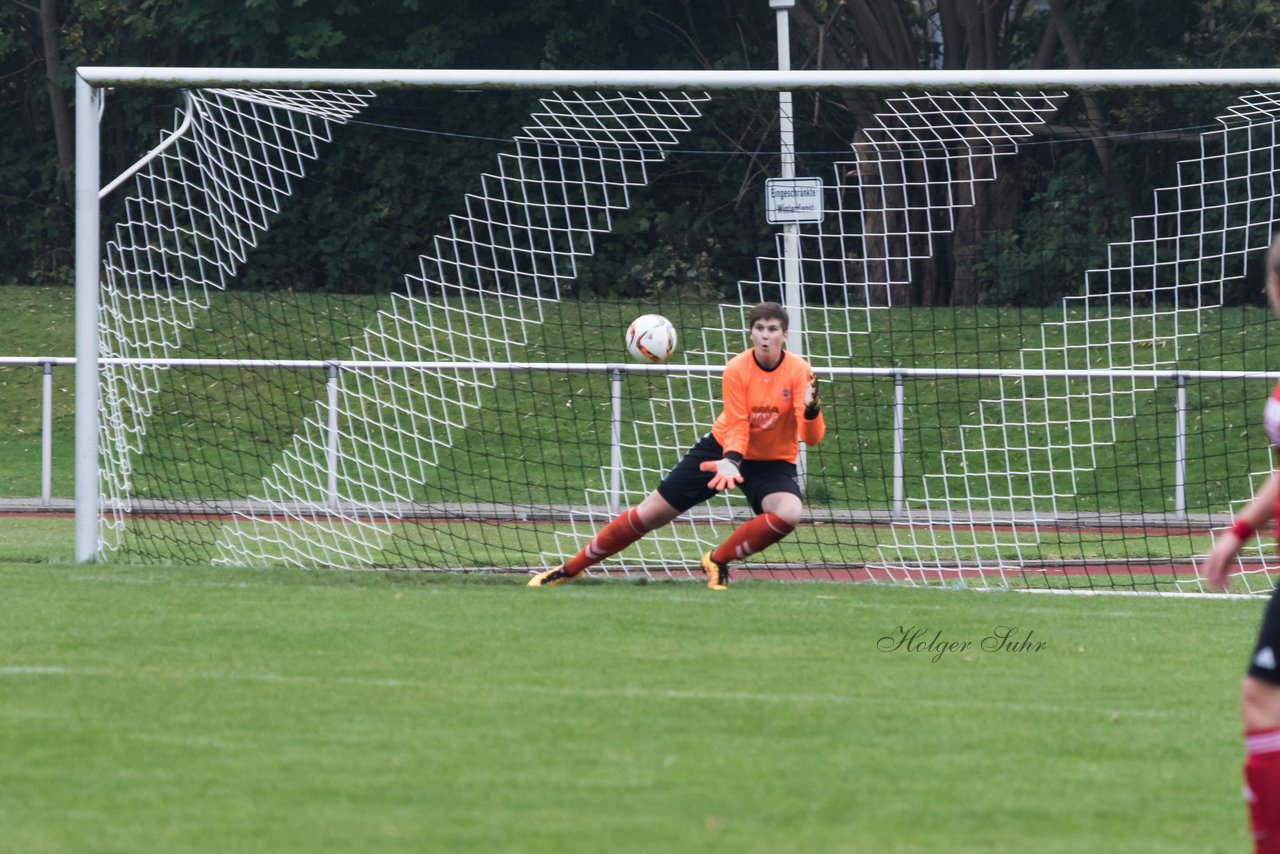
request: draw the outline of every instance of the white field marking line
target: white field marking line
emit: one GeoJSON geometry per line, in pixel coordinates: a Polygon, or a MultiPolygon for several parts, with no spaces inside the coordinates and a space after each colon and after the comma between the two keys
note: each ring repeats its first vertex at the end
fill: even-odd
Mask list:
{"type": "MultiPolygon", "coordinates": [[[[1197,592],[1173,592],[1114,590],[1059,590],[1034,588],[1013,590],[1017,593],[1105,597],[1109,596],[1172,599],[1220,600],[1246,600],[1259,601],[1272,591],[1242,594],[1197,592]]],[[[1190,583],[1189,579],[1184,583],[1190,583]]]]}
{"type": "Polygon", "coordinates": [[[109,675],[102,671],[87,669],[76,669],[58,666],[29,665],[0,666],[0,676],[45,675],[109,675]]]}
{"type": "MultiPolygon", "coordinates": [[[[99,582],[151,586],[161,583],[177,583],[176,579],[164,578],[160,579],[131,576],[113,576],[79,574],[68,576],[68,580],[80,582],[99,582]]],[[[247,582],[188,581],[183,579],[184,584],[188,583],[201,587],[222,588],[247,589],[258,585],[247,582]]]]}
{"type": "MultiPolygon", "coordinates": [[[[820,596],[816,599],[826,600],[835,599],[838,607],[859,608],[871,610],[920,611],[934,611],[953,610],[951,606],[904,603],[899,602],[869,603],[856,600],[843,600],[839,597],[820,596]]],[[[1017,614],[1046,614],[1061,615],[1065,613],[1061,610],[1044,607],[1026,607],[1011,601],[1011,610],[1017,614]]],[[[1087,613],[1090,618],[1099,617],[1136,617],[1137,612],[1122,610],[1113,611],[1107,610],[1092,610],[1087,613]]],[[[813,604],[808,602],[792,600],[781,600],[777,602],[761,603],[770,608],[780,605],[804,607],[813,604]]],[[[824,603],[818,607],[829,607],[824,603]]]]}
{"type": "Polygon", "coordinates": [[[144,733],[134,732],[125,734],[134,740],[189,747],[208,748],[219,750],[228,750],[232,748],[231,744],[222,740],[208,737],[168,735],[159,733],[144,733]]]}
{"type": "Polygon", "coordinates": [[[226,671],[207,671],[190,673],[151,671],[118,672],[94,668],[80,668],[38,665],[15,665],[11,666],[0,666],[0,677],[40,676],[45,675],[102,677],[103,678],[196,680],[290,684],[309,684],[318,685],[339,684],[369,687],[395,687],[426,688],[433,687],[428,683],[412,680],[394,679],[367,679],[352,677],[330,677],[304,676],[270,673],[241,673],[226,671]]]}
{"type": "MultiPolygon", "coordinates": [[[[664,596],[661,602],[714,603],[735,603],[742,609],[772,609],[780,607],[802,608],[829,607],[826,603],[831,602],[842,608],[876,610],[942,611],[951,608],[943,605],[894,602],[877,603],[830,595],[815,595],[812,600],[782,599],[778,598],[745,602],[733,599],[733,593],[712,595],[710,591],[708,596],[697,595],[664,596]]],[[[1137,613],[1132,611],[1097,611],[1088,612],[1088,617],[1133,617],[1137,613]]],[[[1059,614],[1064,612],[1052,608],[1026,607],[1016,607],[1016,614],[1034,613],[1059,614]]],[[[580,589],[554,593],[549,595],[572,597],[584,594],[591,595],[594,591],[580,589]]]]}
{"type": "MultiPolygon", "coordinates": [[[[431,687],[425,683],[396,679],[325,678],[266,673],[202,672],[189,674],[171,673],[115,673],[100,669],[53,666],[0,666],[0,677],[52,675],[137,678],[192,679],[288,684],[342,684],[378,687],[431,687]]],[[[565,696],[678,699],[717,701],[739,701],[844,705],[880,704],[888,701],[883,698],[825,694],[769,694],[754,692],[715,692],[669,689],[595,689],[551,688],[529,685],[511,685],[509,689],[521,692],[565,696]]],[[[1047,704],[913,699],[916,705],[954,709],[980,709],[1015,712],[1079,713],[1152,718],[1173,716],[1169,711],[1102,709],[1088,706],[1047,704]]]]}
{"type": "MultiPolygon", "coordinates": [[[[717,692],[669,689],[645,689],[639,688],[609,689],[552,688],[531,685],[511,685],[511,690],[538,694],[590,697],[605,697],[675,699],[718,701],[746,701],[772,703],[804,703],[842,705],[882,704],[893,701],[880,697],[865,697],[824,694],[769,694],[753,692],[717,692]]],[[[1090,706],[1055,704],[942,700],[932,700],[913,698],[910,702],[916,705],[954,709],[977,709],[1014,712],[1036,712],[1111,715],[1122,717],[1162,718],[1174,716],[1170,711],[1152,710],[1099,708],[1090,706]]]]}
{"type": "Polygon", "coordinates": [[[143,585],[151,586],[157,583],[155,579],[124,576],[116,576],[88,575],[80,574],[78,575],[69,575],[67,580],[72,581],[103,582],[110,583],[143,585]]]}
{"type": "MultiPolygon", "coordinates": [[[[835,601],[843,607],[879,610],[909,608],[915,610],[943,610],[951,606],[930,604],[891,602],[869,602],[824,593],[816,594],[810,599],[772,598],[767,600],[761,599],[743,603],[734,599],[731,586],[730,592],[716,594],[710,591],[705,595],[696,593],[664,596],[662,602],[714,603],[738,602],[741,607],[775,608],[780,606],[797,607],[811,607],[814,601],[835,601]]],[[[1258,594],[1161,593],[1138,591],[1071,591],[1069,595],[1082,596],[1125,596],[1159,598],[1177,598],[1258,599],[1258,594]]],[[[956,592],[971,592],[977,594],[1054,593],[1067,597],[1068,592],[1043,589],[991,589],[955,590],[944,588],[900,588],[904,590],[934,590],[941,594],[952,594],[956,592]]],[[[611,591],[604,588],[596,589],[579,587],[550,594],[570,598],[584,598],[611,591]]],[[[1089,616],[1134,616],[1132,611],[1091,611],[1089,616]]],[[[1049,609],[1035,609],[1048,613],[1062,613],[1049,609]]],[[[1020,613],[1029,611],[1020,608],[1020,613]]]]}
{"type": "MultiPolygon", "coordinates": [[[[826,594],[816,595],[810,599],[799,600],[787,598],[756,599],[751,601],[743,601],[741,597],[735,598],[731,591],[727,593],[707,590],[703,593],[686,593],[662,596],[661,602],[679,602],[717,607],[733,605],[741,609],[755,608],[770,609],[782,606],[807,608],[814,606],[815,601],[834,601],[845,607],[874,610],[901,609],[904,604],[895,602],[875,603],[826,594]]],[[[598,591],[587,587],[542,594],[570,598],[585,598],[594,596],[598,593],[613,595],[613,591],[603,588],[598,591]]],[[[943,610],[943,605],[914,605],[908,606],[919,610],[943,610]]]]}
{"type": "Polygon", "coordinates": [[[159,733],[128,732],[121,735],[125,738],[184,746],[230,750],[249,750],[258,751],[278,746],[286,742],[295,745],[313,745],[324,747],[336,744],[357,745],[381,744],[383,740],[376,734],[354,734],[346,732],[329,732],[314,735],[292,732],[285,734],[256,731],[235,733],[244,737],[233,741],[196,736],[159,733]]]}
{"type": "MultiPolygon", "coordinates": [[[[246,673],[208,671],[189,674],[173,673],[156,674],[164,678],[181,679],[197,679],[215,681],[239,681],[290,684],[342,684],[377,687],[427,687],[426,683],[396,679],[366,679],[351,677],[337,677],[333,678],[266,673],[246,673]]],[[[137,674],[143,676],[148,674],[137,674]]]]}
{"type": "Polygon", "coordinates": [[[74,715],[69,712],[61,711],[51,711],[43,709],[23,709],[0,707],[0,718],[13,720],[66,721],[78,723],[83,721],[83,715],[74,715]]]}
{"type": "MultiPolygon", "coordinates": [[[[1080,614],[1090,619],[1101,617],[1128,618],[1147,615],[1134,611],[1089,610],[1086,614],[1080,614]]],[[[1016,607],[1013,612],[1017,615],[1039,614],[1067,617],[1074,616],[1059,609],[1036,607],[1016,607]]]]}

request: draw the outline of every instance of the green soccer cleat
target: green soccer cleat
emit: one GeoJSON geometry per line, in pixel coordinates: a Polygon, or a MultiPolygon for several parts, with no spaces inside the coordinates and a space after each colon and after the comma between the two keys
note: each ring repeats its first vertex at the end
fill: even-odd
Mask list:
{"type": "Polygon", "coordinates": [[[527,586],[534,587],[554,586],[572,581],[578,578],[579,574],[571,574],[566,571],[564,565],[562,564],[554,568],[542,572],[535,576],[529,581],[527,586]]]}
{"type": "Polygon", "coordinates": [[[712,559],[712,552],[707,552],[701,559],[701,566],[708,579],[708,588],[715,590],[723,590],[727,589],[729,578],[729,565],[718,563],[712,559]]]}

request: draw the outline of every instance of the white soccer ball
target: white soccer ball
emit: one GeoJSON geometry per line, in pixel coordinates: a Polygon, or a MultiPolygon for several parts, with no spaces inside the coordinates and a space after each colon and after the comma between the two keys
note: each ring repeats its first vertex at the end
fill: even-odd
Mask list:
{"type": "Polygon", "coordinates": [[[665,317],[655,314],[646,314],[635,319],[627,329],[625,341],[627,349],[631,355],[638,359],[656,363],[664,361],[676,351],[677,336],[675,328],[665,317]]]}

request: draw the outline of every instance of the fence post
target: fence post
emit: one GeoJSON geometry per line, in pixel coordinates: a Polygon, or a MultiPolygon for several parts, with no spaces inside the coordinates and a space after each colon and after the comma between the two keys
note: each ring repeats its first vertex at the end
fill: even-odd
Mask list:
{"type": "Polygon", "coordinates": [[[903,510],[904,490],[904,469],[903,471],[905,407],[904,378],[901,373],[894,373],[893,439],[893,511],[898,514],[903,510]]]}
{"type": "Polygon", "coordinates": [[[617,514],[620,510],[622,471],[621,431],[622,427],[622,373],[618,368],[610,369],[611,403],[611,443],[610,486],[607,498],[607,505],[611,513],[617,514]]]}
{"type": "Polygon", "coordinates": [[[338,502],[337,488],[338,490],[338,383],[340,367],[337,362],[329,362],[327,370],[327,388],[328,410],[327,437],[327,503],[332,508],[336,507],[338,502]]]}
{"type": "Polygon", "coordinates": [[[42,505],[48,507],[51,503],[51,465],[52,443],[52,383],[53,363],[45,360],[42,364],[43,374],[42,383],[41,474],[41,489],[42,505]]]}
{"type": "Polygon", "coordinates": [[[1186,437],[1187,377],[1180,373],[1177,377],[1175,432],[1175,514],[1181,518],[1186,517],[1186,437]]]}

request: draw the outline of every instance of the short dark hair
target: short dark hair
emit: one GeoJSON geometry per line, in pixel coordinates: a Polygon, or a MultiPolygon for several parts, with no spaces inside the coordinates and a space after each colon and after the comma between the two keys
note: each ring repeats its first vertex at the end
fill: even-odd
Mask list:
{"type": "Polygon", "coordinates": [[[753,307],[748,317],[747,329],[752,329],[757,321],[775,319],[780,320],[784,333],[789,327],[789,316],[785,308],[777,302],[762,302],[753,307]]]}

